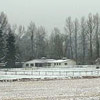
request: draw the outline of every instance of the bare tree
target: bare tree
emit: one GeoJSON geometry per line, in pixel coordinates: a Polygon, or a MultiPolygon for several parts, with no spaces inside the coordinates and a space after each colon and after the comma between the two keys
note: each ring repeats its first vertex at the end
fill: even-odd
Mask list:
{"type": "Polygon", "coordinates": [[[31,59],[35,58],[34,57],[34,38],[36,31],[36,27],[34,23],[32,21],[28,27],[28,34],[29,32],[31,39],[30,37],[31,41],[31,51],[32,49],[31,53],[32,51],[32,55],[31,59]]]}
{"type": "Polygon", "coordinates": [[[99,15],[97,13],[94,17],[95,23],[95,29],[96,41],[96,59],[100,57],[100,53],[99,52],[100,48],[99,44],[100,46],[99,41],[99,28],[100,22],[99,15]]]}
{"type": "Polygon", "coordinates": [[[84,17],[82,17],[81,22],[81,33],[82,45],[82,64],[85,64],[85,60],[86,52],[86,33],[87,35],[86,30],[86,26],[87,28],[86,22],[84,17]]]}
{"type": "Polygon", "coordinates": [[[67,57],[66,58],[68,57],[68,52],[67,54],[68,50],[68,35],[64,34],[63,33],[62,39],[63,37],[63,57],[67,57]]]}
{"type": "Polygon", "coordinates": [[[60,59],[63,57],[63,39],[62,34],[61,34],[59,29],[58,28],[54,28],[54,29],[50,37],[50,42],[49,43],[50,47],[49,45],[50,51],[50,56],[51,58],[60,59]]]}
{"type": "Polygon", "coordinates": [[[46,51],[45,53],[46,47],[46,42],[45,44],[46,40],[45,37],[46,39],[46,33],[45,28],[41,26],[41,27],[38,28],[35,39],[35,45],[36,51],[35,49],[36,58],[39,58],[47,56],[45,55],[46,51]]]}
{"type": "Polygon", "coordinates": [[[0,60],[3,61],[4,61],[6,52],[6,48],[5,50],[6,46],[6,42],[7,34],[6,35],[7,31],[7,27],[8,23],[7,16],[6,17],[5,13],[1,12],[0,15],[0,60]]]}
{"type": "Polygon", "coordinates": [[[77,63],[77,56],[78,58],[77,51],[78,45],[77,47],[78,43],[77,44],[78,37],[77,39],[78,35],[78,28],[79,26],[78,19],[75,19],[74,24],[75,37],[75,58],[77,63]]]}
{"type": "Polygon", "coordinates": [[[0,17],[0,27],[3,31],[6,30],[8,24],[8,20],[7,17],[4,12],[1,12],[0,17]]]}
{"type": "Polygon", "coordinates": [[[71,18],[72,17],[68,17],[66,20],[66,27],[65,27],[67,34],[68,32],[69,40],[69,58],[73,58],[73,49],[72,46],[73,48],[72,44],[72,40],[73,28],[73,24],[71,18]]]}
{"type": "Polygon", "coordinates": [[[93,18],[92,14],[89,14],[87,23],[88,27],[89,39],[90,44],[89,42],[90,50],[90,62],[92,65],[93,55],[93,37],[92,39],[94,29],[95,27],[93,18]]]}

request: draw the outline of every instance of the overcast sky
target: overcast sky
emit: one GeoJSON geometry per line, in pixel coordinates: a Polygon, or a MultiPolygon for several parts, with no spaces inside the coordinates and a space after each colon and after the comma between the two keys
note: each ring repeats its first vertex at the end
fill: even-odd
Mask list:
{"type": "Polygon", "coordinates": [[[81,18],[81,16],[87,16],[90,12],[94,14],[98,12],[99,14],[100,10],[100,0],[0,0],[0,12],[3,11],[7,14],[9,21],[12,24],[23,25],[27,26],[31,21],[35,22],[37,26],[41,25],[45,27],[48,32],[49,30],[49,32],[55,27],[57,27],[62,30],[65,24],[65,21],[66,17],[70,16],[74,19],[76,17],[81,18]]]}

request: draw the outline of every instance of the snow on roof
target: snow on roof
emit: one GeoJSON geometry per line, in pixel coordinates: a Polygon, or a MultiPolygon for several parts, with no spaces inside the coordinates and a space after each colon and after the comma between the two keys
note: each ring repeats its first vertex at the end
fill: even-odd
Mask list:
{"type": "Polygon", "coordinates": [[[34,63],[32,62],[39,63],[60,63],[68,61],[72,60],[70,61],[74,61],[73,60],[69,59],[64,60],[60,59],[59,60],[51,59],[35,59],[33,60],[25,62],[28,63],[34,63]]]}

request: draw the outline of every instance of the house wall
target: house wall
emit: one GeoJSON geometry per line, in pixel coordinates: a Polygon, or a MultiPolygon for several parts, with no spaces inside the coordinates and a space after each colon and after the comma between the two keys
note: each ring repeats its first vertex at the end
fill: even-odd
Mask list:
{"type": "MultiPolygon", "coordinates": [[[[47,67],[66,67],[68,65],[76,65],[76,62],[72,60],[67,60],[69,61],[59,62],[55,62],[51,63],[51,66],[44,66],[47,67]]],[[[36,67],[35,64],[36,63],[38,62],[33,62],[35,61],[31,62],[27,62],[23,64],[23,67],[36,67]],[[29,66],[26,66],[26,64],[29,64],[29,66]],[[34,66],[31,66],[32,63],[34,66]]]]}
{"type": "Polygon", "coordinates": [[[53,64],[52,62],[51,67],[66,67],[68,65],[76,65],[76,62],[74,61],[65,61],[67,62],[63,62],[59,64],[60,63],[56,63],[56,66],[54,62],[53,64]],[[66,63],[66,64],[65,65],[65,63],[66,63]]]}

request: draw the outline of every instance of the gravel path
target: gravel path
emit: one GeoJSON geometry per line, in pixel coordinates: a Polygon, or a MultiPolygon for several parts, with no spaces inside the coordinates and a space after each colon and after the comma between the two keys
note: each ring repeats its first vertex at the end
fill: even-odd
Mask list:
{"type": "Polygon", "coordinates": [[[58,80],[42,81],[38,81],[16,82],[0,82],[0,100],[100,100],[99,97],[100,99],[100,78],[96,78],[94,79],[76,79],[70,80],[72,79],[68,80],[58,80]]]}

